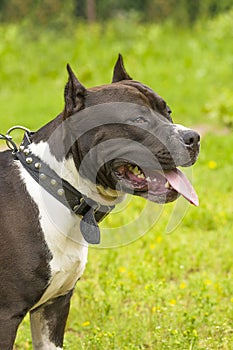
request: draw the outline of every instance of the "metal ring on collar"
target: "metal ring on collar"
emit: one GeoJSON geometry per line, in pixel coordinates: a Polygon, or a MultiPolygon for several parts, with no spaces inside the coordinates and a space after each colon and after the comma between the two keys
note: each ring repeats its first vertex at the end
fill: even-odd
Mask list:
{"type": "Polygon", "coordinates": [[[18,149],[17,145],[13,141],[11,136],[10,135],[12,131],[17,130],[21,130],[27,133],[28,133],[32,132],[27,128],[23,126],[19,125],[17,125],[12,127],[6,132],[5,139],[7,146],[11,149],[13,154],[17,152],[18,150],[18,149]]]}
{"type": "Polygon", "coordinates": [[[19,125],[17,125],[12,127],[7,131],[6,135],[9,135],[12,131],[17,130],[17,129],[22,130],[29,133],[32,132],[27,128],[26,127],[19,125]]]}

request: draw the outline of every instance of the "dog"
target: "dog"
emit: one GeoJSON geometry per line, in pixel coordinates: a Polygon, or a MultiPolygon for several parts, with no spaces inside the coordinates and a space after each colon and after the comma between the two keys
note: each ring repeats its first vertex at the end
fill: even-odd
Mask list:
{"type": "Polygon", "coordinates": [[[101,240],[98,224],[124,197],[126,193],[143,197],[157,203],[173,202],[180,194],[194,205],[198,205],[198,198],[191,184],[177,166],[191,166],[196,162],[199,151],[200,137],[197,132],[172,122],[171,111],[166,102],[149,87],[131,78],[124,67],[123,58],[120,54],[114,68],[112,83],[88,89],[83,86],[77,78],[69,65],[67,67],[69,77],[64,92],[65,106],[61,114],[34,133],[26,131],[23,142],[18,148],[8,134],[4,137],[13,150],[6,150],[0,153],[0,278],[1,282],[0,297],[0,350],[12,350],[18,327],[25,316],[29,311],[33,346],[35,350],[45,350],[62,349],[65,325],[69,311],[71,297],[76,284],[83,273],[87,261],[88,243],[97,244],[101,240]]]}

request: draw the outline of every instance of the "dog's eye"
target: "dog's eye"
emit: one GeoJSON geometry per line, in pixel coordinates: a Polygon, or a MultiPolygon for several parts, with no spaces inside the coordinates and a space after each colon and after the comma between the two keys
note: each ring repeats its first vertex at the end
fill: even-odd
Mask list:
{"type": "Polygon", "coordinates": [[[136,123],[146,123],[147,121],[143,116],[139,116],[133,121],[136,123]]]}
{"type": "Polygon", "coordinates": [[[167,106],[167,111],[170,116],[172,113],[172,112],[169,106],[167,106]]]}
{"type": "Polygon", "coordinates": [[[167,119],[172,122],[172,115],[171,117],[172,112],[170,108],[168,107],[170,106],[166,106],[167,112],[167,119]]]}

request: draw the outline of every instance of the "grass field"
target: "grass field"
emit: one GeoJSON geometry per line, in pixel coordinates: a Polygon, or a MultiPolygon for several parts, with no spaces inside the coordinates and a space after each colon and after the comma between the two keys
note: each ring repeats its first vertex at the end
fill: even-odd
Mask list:
{"type": "MultiPolygon", "coordinates": [[[[90,28],[80,24],[70,32],[58,33],[32,29],[27,32],[26,28],[10,25],[0,27],[0,78],[1,82],[0,95],[1,116],[0,132],[4,132],[14,124],[22,124],[34,130],[61,111],[63,104],[63,88],[66,81],[65,64],[70,62],[82,82],[88,86],[110,82],[112,67],[119,51],[125,56],[125,63],[130,75],[152,87],[167,100],[173,111],[175,122],[210,130],[203,136],[199,161],[189,173],[200,198],[200,208],[186,207],[183,201],[161,207],[151,204],[143,211],[146,202],[138,198],[129,201],[119,209],[119,213],[110,215],[102,225],[104,234],[113,227],[120,229],[122,242],[133,241],[130,245],[109,249],[90,248],[89,261],[85,274],[77,286],[67,326],[65,345],[65,350],[137,350],[141,349],[162,350],[233,350],[233,284],[232,280],[233,266],[233,188],[232,184],[233,156],[233,139],[231,126],[233,118],[232,75],[233,56],[232,37],[232,12],[191,29],[174,29],[171,24],[143,26],[139,24],[115,21],[104,26],[96,25],[90,28]]],[[[19,350],[32,349],[28,318],[22,324],[18,333],[15,349],[19,350]]]]}

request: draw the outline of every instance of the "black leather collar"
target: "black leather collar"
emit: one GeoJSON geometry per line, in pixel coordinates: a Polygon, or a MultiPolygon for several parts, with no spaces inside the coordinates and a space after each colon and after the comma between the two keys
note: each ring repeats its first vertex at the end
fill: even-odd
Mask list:
{"type": "Polygon", "coordinates": [[[44,162],[38,157],[31,153],[28,147],[31,141],[32,132],[25,132],[24,139],[17,151],[12,152],[15,158],[21,162],[21,163],[29,173],[43,188],[60,202],[68,208],[75,214],[80,216],[82,218],[80,224],[80,229],[85,241],[91,244],[96,244],[100,243],[100,230],[97,224],[102,220],[113,210],[115,206],[104,206],[89,198],[82,194],[69,183],[63,179],[44,162]]]}

